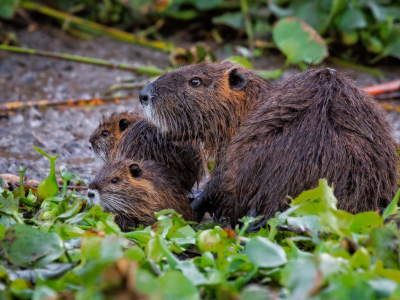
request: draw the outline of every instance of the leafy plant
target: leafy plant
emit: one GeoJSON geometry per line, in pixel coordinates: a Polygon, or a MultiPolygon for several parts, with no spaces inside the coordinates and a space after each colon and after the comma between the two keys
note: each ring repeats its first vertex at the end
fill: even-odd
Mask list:
{"type": "Polygon", "coordinates": [[[38,197],[41,199],[45,199],[49,197],[56,196],[58,192],[58,185],[55,174],[55,161],[58,157],[58,155],[52,156],[53,157],[50,156],[45,152],[41,149],[37,147],[33,147],[36,151],[48,158],[50,162],[50,172],[49,176],[45,179],[41,181],[38,187],[38,197]]]}
{"type": "MultiPolygon", "coordinates": [[[[122,232],[116,224],[112,214],[103,212],[100,206],[87,207],[85,197],[65,188],[59,195],[46,198],[33,214],[25,215],[26,209],[32,209],[19,199],[25,195],[18,190],[11,192],[5,189],[0,195],[0,240],[3,251],[0,255],[0,296],[6,299],[43,299],[47,297],[82,299],[117,299],[122,297],[138,299],[270,299],[287,299],[398,299],[400,295],[400,272],[398,242],[400,235],[398,205],[400,190],[381,217],[377,212],[364,212],[355,215],[336,209],[337,199],[325,180],[321,180],[317,188],[302,193],[299,197],[291,200],[290,208],[269,220],[267,226],[258,232],[246,233],[246,229],[257,219],[246,217],[241,220],[243,227],[234,229],[222,228],[216,223],[196,224],[183,220],[181,216],[172,210],[166,210],[156,213],[157,223],[145,228],[141,226],[131,232],[122,232]]],[[[65,182],[76,175],[62,169],[61,173],[65,182]]]]}

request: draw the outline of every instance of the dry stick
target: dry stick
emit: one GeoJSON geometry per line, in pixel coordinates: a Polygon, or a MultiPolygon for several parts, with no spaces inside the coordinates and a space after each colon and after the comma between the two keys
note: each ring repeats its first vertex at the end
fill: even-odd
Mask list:
{"type": "Polygon", "coordinates": [[[384,94],[392,92],[395,92],[400,90],[400,80],[395,80],[397,81],[393,81],[379,84],[370,86],[363,87],[362,89],[372,95],[377,95],[384,94]]]}
{"type": "Polygon", "coordinates": [[[118,98],[112,97],[97,98],[87,99],[70,99],[61,101],[49,100],[30,101],[24,102],[11,102],[0,104],[0,114],[21,109],[32,107],[55,106],[75,106],[102,105],[107,102],[119,103],[123,100],[131,99],[133,97],[119,97],[118,98]]]}
{"type": "Polygon", "coordinates": [[[119,63],[113,63],[106,60],[93,58],[67,54],[57,53],[46,51],[42,51],[33,49],[17,47],[5,45],[0,45],[0,50],[17,53],[34,55],[47,57],[66,60],[78,62],[83,63],[92,64],[106,67],[119,69],[131,71],[139,73],[151,75],[155,76],[160,75],[164,73],[164,71],[156,67],[148,66],[138,66],[138,67],[127,64],[119,63]]]}
{"type": "Polygon", "coordinates": [[[71,15],[67,13],[53,9],[43,5],[30,1],[21,1],[20,6],[25,9],[38,12],[53,18],[60,19],[74,25],[100,35],[107,36],[126,42],[140,45],[162,51],[167,52],[177,52],[183,54],[187,52],[182,48],[176,47],[172,44],[158,41],[151,41],[144,38],[138,37],[130,33],[121,30],[106,26],[71,15]]]}

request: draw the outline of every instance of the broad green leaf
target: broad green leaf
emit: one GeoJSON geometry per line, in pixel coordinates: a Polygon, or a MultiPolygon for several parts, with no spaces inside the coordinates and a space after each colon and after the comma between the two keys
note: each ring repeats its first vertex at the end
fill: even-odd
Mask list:
{"type": "Polygon", "coordinates": [[[43,232],[31,226],[19,224],[7,229],[2,245],[6,256],[12,263],[21,266],[27,267],[35,263],[38,266],[43,266],[52,261],[60,257],[64,252],[63,243],[60,237],[54,233],[43,232]]]}
{"type": "Polygon", "coordinates": [[[20,1],[18,0],[1,0],[0,3],[0,18],[10,19],[13,17],[18,6],[20,1]]]}
{"type": "Polygon", "coordinates": [[[357,29],[361,29],[366,27],[367,25],[363,12],[361,10],[353,8],[354,9],[346,9],[338,18],[338,28],[343,31],[348,32],[357,29]]]}
{"type": "Polygon", "coordinates": [[[239,56],[231,56],[227,58],[226,61],[230,61],[237,64],[241,65],[247,68],[253,69],[253,66],[250,61],[249,62],[246,58],[239,56]]]}
{"type": "Polygon", "coordinates": [[[142,249],[137,246],[132,246],[125,251],[123,256],[126,258],[136,261],[141,261],[145,258],[145,254],[142,249]]]}
{"type": "Polygon", "coordinates": [[[243,290],[240,295],[241,299],[260,300],[271,300],[275,298],[274,292],[267,287],[254,284],[253,284],[246,286],[243,290]]]}
{"type": "Polygon", "coordinates": [[[367,270],[369,269],[370,265],[371,258],[368,252],[364,247],[360,247],[353,255],[351,259],[352,267],[356,269],[361,268],[363,268],[367,270]]]}
{"type": "Polygon", "coordinates": [[[270,79],[275,79],[280,77],[283,73],[283,69],[280,69],[271,71],[263,70],[256,70],[257,73],[263,78],[267,80],[270,79]]]}
{"type": "Polygon", "coordinates": [[[194,0],[196,1],[193,1],[193,5],[194,3],[196,7],[201,10],[208,10],[216,8],[224,1],[222,0],[214,0],[198,1],[194,0]]]}
{"type": "Polygon", "coordinates": [[[334,277],[331,281],[329,286],[325,290],[321,292],[319,298],[325,300],[343,300],[366,299],[376,299],[372,288],[366,280],[356,273],[351,274],[343,274],[342,276],[334,277]]]}
{"type": "Polygon", "coordinates": [[[183,274],[187,278],[192,282],[195,286],[208,284],[208,281],[204,275],[199,271],[197,267],[193,262],[189,261],[183,261],[176,266],[176,269],[181,270],[183,274]]]}
{"type": "Polygon", "coordinates": [[[249,259],[254,266],[264,268],[271,268],[281,266],[287,262],[286,253],[282,247],[272,242],[265,238],[259,237],[254,237],[246,244],[245,251],[249,259]]]}
{"type": "Polygon", "coordinates": [[[376,212],[368,211],[370,212],[363,212],[356,215],[354,217],[350,225],[350,231],[351,231],[357,234],[369,234],[372,229],[376,227],[383,226],[383,218],[376,212]]]}
{"type": "Polygon", "coordinates": [[[389,299],[395,291],[399,286],[397,283],[391,280],[382,278],[380,279],[372,280],[368,280],[369,285],[372,287],[375,293],[377,299],[389,299]]]}
{"type": "Polygon", "coordinates": [[[195,286],[194,286],[190,280],[179,271],[169,271],[161,275],[158,279],[158,283],[164,297],[163,299],[170,300],[174,300],[178,299],[183,300],[195,300],[200,299],[200,297],[195,286]]]}
{"type": "Polygon", "coordinates": [[[13,194],[9,191],[8,190],[4,190],[0,195],[0,213],[5,214],[10,216],[14,216],[18,215],[18,211],[19,203],[18,198],[14,198],[13,194]]]}
{"type": "Polygon", "coordinates": [[[232,13],[226,13],[222,15],[213,18],[213,23],[216,24],[221,24],[226,25],[233,28],[234,29],[238,30],[242,30],[245,28],[244,23],[243,14],[240,12],[236,12],[232,13]]]}
{"type": "Polygon", "coordinates": [[[398,214],[399,212],[398,206],[398,202],[400,197],[400,189],[399,189],[396,194],[394,198],[388,206],[387,206],[382,214],[382,218],[385,219],[390,215],[394,214],[398,214]]]}
{"type": "Polygon", "coordinates": [[[322,226],[321,225],[319,219],[319,217],[315,215],[308,215],[310,216],[296,217],[288,217],[287,219],[287,223],[290,229],[295,231],[298,232],[305,232],[306,230],[310,230],[316,233],[320,230],[322,226]]]}
{"type": "Polygon", "coordinates": [[[367,244],[367,248],[371,248],[374,250],[374,254],[377,255],[377,258],[383,261],[385,267],[392,269],[399,269],[399,257],[398,240],[396,236],[392,231],[387,228],[373,228],[370,234],[370,238],[367,244]]]}
{"type": "Polygon", "coordinates": [[[304,22],[292,17],[280,20],[276,23],[273,30],[273,38],[277,46],[287,57],[288,63],[297,64],[302,62],[319,64],[328,54],[326,43],[316,31],[304,22]]]}
{"type": "Polygon", "coordinates": [[[310,258],[299,258],[286,264],[281,273],[281,283],[292,291],[288,299],[294,300],[299,299],[308,299],[312,291],[318,288],[321,283],[321,279],[314,259],[310,258]]]}

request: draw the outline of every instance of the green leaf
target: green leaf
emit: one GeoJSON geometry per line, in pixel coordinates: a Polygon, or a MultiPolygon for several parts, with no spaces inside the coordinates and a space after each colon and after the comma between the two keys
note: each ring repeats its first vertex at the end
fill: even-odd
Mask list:
{"type": "Polygon", "coordinates": [[[353,8],[354,9],[347,9],[339,16],[338,17],[338,23],[337,25],[340,30],[348,32],[357,29],[361,29],[366,27],[367,25],[363,12],[361,10],[353,8]]]}
{"type": "Polygon", "coordinates": [[[0,3],[0,18],[10,19],[13,17],[18,6],[20,1],[18,0],[1,0],[0,3]]]}
{"type": "Polygon", "coordinates": [[[38,266],[43,266],[52,261],[60,257],[64,252],[63,243],[60,237],[54,233],[43,232],[38,229],[23,224],[19,224],[7,229],[3,241],[3,247],[6,257],[14,264],[21,266],[28,267],[34,263],[38,266]]]}
{"type": "Polygon", "coordinates": [[[371,258],[368,252],[364,247],[360,247],[353,255],[351,259],[352,267],[356,269],[361,268],[363,268],[367,270],[369,269],[371,258]]]}
{"type": "Polygon", "coordinates": [[[289,262],[284,268],[281,273],[281,280],[283,285],[289,288],[292,292],[289,298],[294,300],[299,299],[308,299],[310,295],[312,290],[316,290],[321,283],[319,276],[318,270],[314,260],[311,258],[299,258],[299,259],[289,262]]]}
{"type": "Polygon", "coordinates": [[[238,64],[250,69],[253,69],[253,66],[250,61],[249,62],[246,58],[239,56],[231,56],[227,58],[226,61],[230,61],[234,63],[238,64]]]}
{"type": "Polygon", "coordinates": [[[213,23],[216,24],[221,24],[226,25],[233,28],[234,29],[238,30],[242,30],[245,28],[244,23],[243,14],[240,12],[236,12],[232,13],[226,13],[217,17],[213,17],[213,23]]]}
{"type": "Polygon", "coordinates": [[[350,231],[351,231],[358,234],[369,234],[372,229],[376,227],[384,225],[383,224],[383,219],[377,212],[373,212],[369,211],[371,212],[363,212],[356,215],[355,216],[350,225],[350,231]]]}
{"type": "Polygon", "coordinates": [[[218,7],[223,1],[224,0],[207,0],[205,1],[193,1],[193,3],[198,9],[203,10],[210,10],[218,7]]]}
{"type": "Polygon", "coordinates": [[[390,230],[386,228],[373,228],[370,234],[370,238],[367,244],[367,248],[371,248],[375,250],[374,253],[377,255],[378,259],[382,260],[386,268],[399,269],[398,243],[398,240],[395,234],[390,230]]]}
{"type": "Polygon", "coordinates": [[[183,275],[190,280],[195,286],[202,285],[208,284],[208,280],[206,278],[197,268],[195,264],[191,261],[184,261],[175,267],[178,269],[182,271],[183,275]]]}
{"type": "Polygon", "coordinates": [[[273,38],[277,46],[287,57],[288,63],[297,64],[302,62],[319,64],[328,54],[326,43],[316,31],[304,22],[292,17],[280,20],[276,23],[273,30],[273,38]]]}
{"type": "Polygon", "coordinates": [[[164,299],[169,300],[174,300],[178,299],[183,300],[195,300],[200,299],[200,297],[195,286],[194,286],[190,280],[179,271],[169,271],[161,275],[158,279],[158,283],[162,292],[164,296],[163,300],[164,299]]]}
{"type": "Polygon", "coordinates": [[[279,69],[277,70],[270,71],[264,70],[256,70],[256,71],[262,78],[266,79],[266,80],[279,78],[283,73],[283,69],[279,69]]]}
{"type": "Polygon", "coordinates": [[[398,205],[400,196],[400,189],[399,189],[393,199],[390,203],[385,209],[382,214],[382,218],[385,219],[389,216],[392,215],[397,214],[399,213],[399,209],[398,205]]]}
{"type": "Polygon", "coordinates": [[[254,237],[246,244],[245,251],[249,259],[254,266],[258,267],[267,268],[271,268],[281,266],[287,262],[286,253],[282,247],[272,242],[265,238],[259,237],[254,237]]]}

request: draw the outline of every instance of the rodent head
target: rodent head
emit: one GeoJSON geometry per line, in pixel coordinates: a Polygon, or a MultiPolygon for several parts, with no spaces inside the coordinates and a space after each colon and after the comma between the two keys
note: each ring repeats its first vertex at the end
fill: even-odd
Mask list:
{"type": "Polygon", "coordinates": [[[256,81],[263,85],[269,84],[253,71],[230,62],[221,63],[203,63],[184,67],[164,74],[146,86],[141,92],[139,98],[146,116],[166,135],[173,140],[203,142],[207,151],[214,150],[228,142],[251,106],[256,97],[249,97],[249,83],[252,89],[259,90],[253,85],[256,81]]]}
{"type": "Polygon", "coordinates": [[[105,211],[114,213],[117,217],[117,222],[124,231],[130,227],[134,227],[138,224],[151,225],[155,220],[154,213],[163,209],[172,208],[189,219],[193,219],[191,216],[192,212],[184,190],[178,181],[174,179],[173,174],[170,170],[162,165],[152,161],[138,162],[129,159],[118,161],[110,161],[101,168],[93,181],[89,184],[89,188],[87,194],[89,201],[92,205],[100,205],[105,211]]]}
{"type": "Polygon", "coordinates": [[[114,113],[108,118],[103,120],[95,130],[92,134],[89,140],[91,145],[91,149],[96,157],[103,161],[103,162],[107,162],[110,158],[110,156],[118,142],[123,132],[132,124],[137,122],[142,119],[138,114],[134,113],[123,112],[121,113],[114,113]]]}

